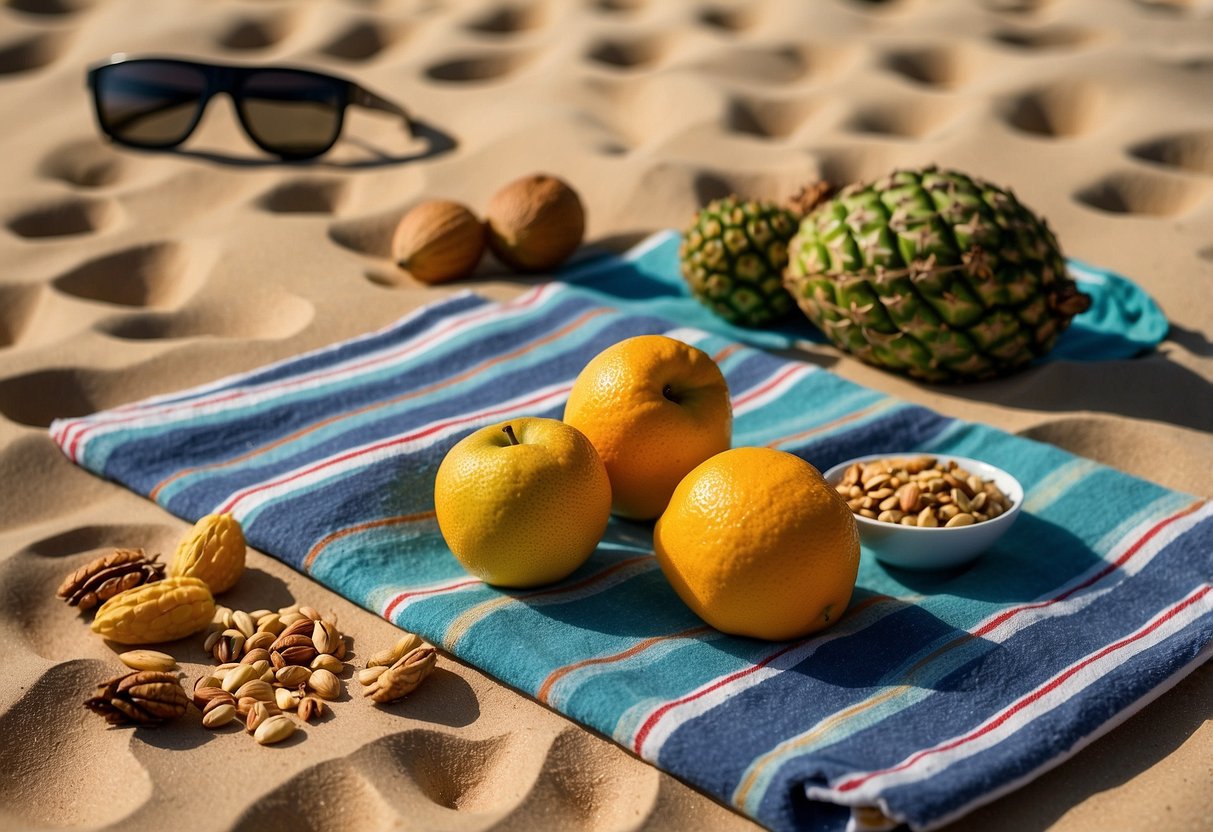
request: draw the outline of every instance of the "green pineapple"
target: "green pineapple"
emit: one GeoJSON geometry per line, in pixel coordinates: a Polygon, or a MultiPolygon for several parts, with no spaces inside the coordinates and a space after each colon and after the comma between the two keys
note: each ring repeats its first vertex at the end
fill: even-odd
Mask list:
{"type": "Polygon", "coordinates": [[[787,244],[797,231],[797,216],[773,203],[728,197],[714,201],[698,213],[692,226],[684,233],[680,251],[682,273],[695,296],[722,318],[734,324],[757,327],[772,323],[787,315],[796,305],[783,284],[782,274],[788,261],[787,244]]]}
{"type": "Polygon", "coordinates": [[[981,380],[1012,372],[1048,352],[1074,316],[1088,308],[1090,301],[1067,275],[1065,260],[1051,230],[1009,191],[962,173],[931,168],[898,172],[876,182],[849,186],[805,216],[792,243],[784,282],[804,312],[835,345],[876,366],[932,382],[981,380]]]}

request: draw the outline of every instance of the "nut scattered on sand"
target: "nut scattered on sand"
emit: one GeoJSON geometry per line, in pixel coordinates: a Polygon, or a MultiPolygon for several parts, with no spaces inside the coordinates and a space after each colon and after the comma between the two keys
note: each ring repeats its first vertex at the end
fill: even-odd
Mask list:
{"type": "Polygon", "coordinates": [[[183,715],[189,703],[189,699],[176,677],[169,673],[152,671],[140,671],[117,676],[99,685],[96,694],[84,702],[86,707],[104,717],[112,725],[154,726],[183,715]]]}
{"type": "Polygon", "coordinates": [[[68,575],[58,588],[57,595],[71,606],[75,606],[83,610],[88,610],[119,593],[138,586],[160,580],[164,577],[165,565],[158,561],[158,554],[148,558],[142,549],[116,549],[113,553],[96,559],[68,575]]]}
{"type": "Polygon", "coordinates": [[[391,702],[404,697],[416,690],[432,671],[437,661],[437,652],[434,647],[427,645],[413,649],[375,679],[364,689],[364,693],[375,701],[381,703],[391,702]]]}
{"type": "Polygon", "coordinates": [[[848,467],[836,489],[854,513],[867,518],[894,524],[923,527],[955,527],[979,523],[998,517],[1011,508],[1011,501],[992,480],[985,480],[971,473],[953,461],[942,463],[934,457],[924,456],[911,459],[894,458],[855,463],[848,467]]]}
{"type": "Polygon", "coordinates": [[[295,723],[286,716],[280,714],[270,716],[260,723],[254,731],[254,738],[259,744],[266,745],[273,744],[284,741],[294,734],[296,727],[295,723]]]}
{"type": "Polygon", "coordinates": [[[167,672],[177,669],[177,662],[172,656],[161,652],[145,649],[122,652],[118,657],[120,661],[128,667],[137,670],[167,672]]]}

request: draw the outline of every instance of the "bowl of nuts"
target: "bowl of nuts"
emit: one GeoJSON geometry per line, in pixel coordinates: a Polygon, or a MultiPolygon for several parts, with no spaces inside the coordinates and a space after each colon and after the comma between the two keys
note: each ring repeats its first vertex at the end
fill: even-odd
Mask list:
{"type": "Polygon", "coordinates": [[[920,570],[956,567],[977,557],[1006,532],[1014,522],[1023,502],[1023,488],[1013,476],[991,464],[964,457],[943,454],[873,454],[850,460],[825,471],[824,478],[842,495],[855,515],[864,547],[884,563],[902,568],[920,570]]]}

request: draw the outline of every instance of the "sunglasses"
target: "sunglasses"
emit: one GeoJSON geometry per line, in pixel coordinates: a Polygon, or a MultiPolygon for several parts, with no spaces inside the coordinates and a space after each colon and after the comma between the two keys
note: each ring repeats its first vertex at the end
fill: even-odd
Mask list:
{"type": "Polygon", "coordinates": [[[308,159],[321,155],[331,148],[341,133],[347,106],[355,105],[400,116],[411,135],[413,128],[406,110],[349,80],[322,73],[287,67],[248,67],[159,58],[129,59],[120,54],[90,68],[87,77],[100,129],[115,142],[138,148],[172,148],[184,142],[196,128],[211,97],[225,92],[233,99],[240,123],[251,140],[262,150],[288,160],[308,159]]]}

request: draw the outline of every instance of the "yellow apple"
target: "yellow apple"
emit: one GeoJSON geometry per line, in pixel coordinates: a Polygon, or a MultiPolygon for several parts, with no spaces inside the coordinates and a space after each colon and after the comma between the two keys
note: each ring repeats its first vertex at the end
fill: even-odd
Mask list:
{"type": "Polygon", "coordinates": [[[475,431],[454,445],[442,460],[435,482],[435,511],[439,528],[451,551],[469,573],[493,585],[516,588],[532,587],[561,580],[583,564],[598,544],[610,516],[611,490],[605,467],[589,440],[575,428],[555,419],[520,417],[475,431]]]}

